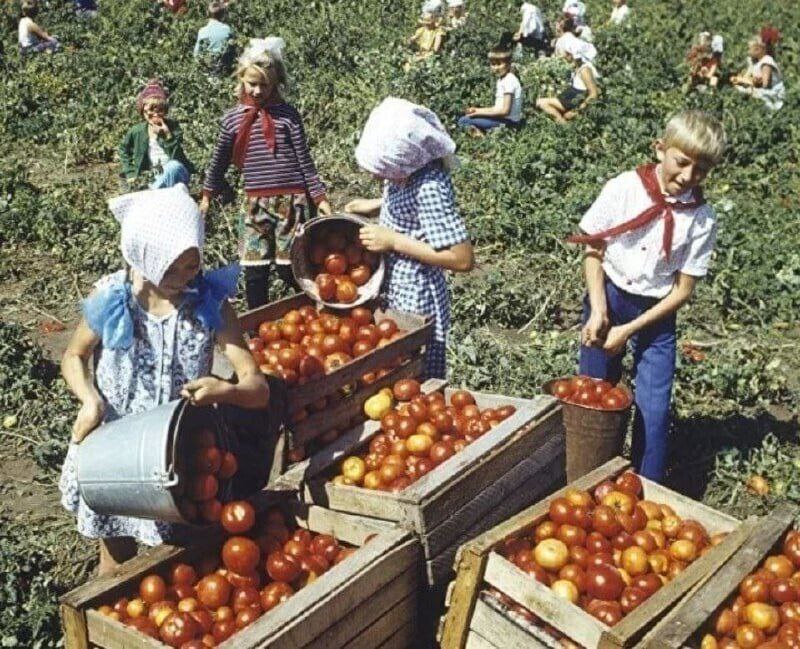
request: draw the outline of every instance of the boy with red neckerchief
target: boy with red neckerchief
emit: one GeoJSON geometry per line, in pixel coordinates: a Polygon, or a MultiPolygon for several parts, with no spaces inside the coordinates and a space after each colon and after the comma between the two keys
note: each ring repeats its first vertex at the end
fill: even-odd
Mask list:
{"type": "Polygon", "coordinates": [[[584,234],[572,237],[569,242],[586,244],[584,265],[587,290],[584,306],[584,325],[581,333],[580,374],[616,382],[621,378],[623,357],[630,340],[635,381],[635,412],[632,451],[633,463],[642,476],[660,482],[665,476],[671,398],[676,356],[676,313],[692,296],[697,279],[706,275],[716,239],[716,221],[713,209],[705,202],[700,185],[722,156],[726,145],[723,128],[715,118],[698,111],[686,111],[668,120],[663,137],[655,142],[658,164],[647,164],[609,180],[579,224],[584,234]]]}

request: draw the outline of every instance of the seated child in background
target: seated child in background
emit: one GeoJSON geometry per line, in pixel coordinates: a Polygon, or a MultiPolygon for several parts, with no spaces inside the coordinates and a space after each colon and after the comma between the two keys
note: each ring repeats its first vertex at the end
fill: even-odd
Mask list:
{"type": "Polygon", "coordinates": [[[627,22],[630,17],[630,9],[627,4],[627,0],[612,0],[613,6],[609,20],[607,24],[612,25],[621,25],[627,22]]]}
{"type": "Polygon", "coordinates": [[[563,43],[565,58],[572,63],[575,69],[572,74],[570,86],[556,97],[548,97],[537,99],[536,106],[541,110],[552,117],[559,123],[564,123],[572,119],[592,101],[599,97],[600,91],[597,80],[600,76],[593,62],[596,57],[596,47],[569,33],[569,37],[563,43]]]}
{"type": "Polygon", "coordinates": [[[586,4],[580,0],[565,0],[562,10],[563,14],[574,18],[577,24],[585,24],[586,20],[586,4]]]}
{"type": "Polygon", "coordinates": [[[519,126],[522,122],[522,109],[523,93],[521,85],[517,77],[511,70],[511,52],[503,49],[493,48],[488,55],[491,72],[497,77],[495,103],[493,107],[469,107],[458,121],[459,127],[469,129],[475,135],[502,126],[519,126]]]}
{"type": "Polygon", "coordinates": [[[416,52],[412,60],[406,64],[405,69],[408,70],[412,62],[424,60],[440,51],[442,46],[446,31],[441,27],[439,19],[435,13],[424,13],[421,18],[419,23],[420,25],[412,37],[408,40],[408,44],[415,47],[416,52]]]}
{"type": "Polygon", "coordinates": [[[720,78],[719,71],[724,45],[722,35],[713,35],[709,32],[702,32],[697,37],[687,56],[690,72],[689,86],[693,87],[707,84],[712,88],[717,88],[720,78]]]}
{"type": "Polygon", "coordinates": [[[448,10],[447,29],[456,29],[464,26],[466,23],[468,15],[465,8],[465,0],[447,0],[448,10]]]}
{"type": "Polygon", "coordinates": [[[775,27],[767,26],[748,43],[748,67],[741,73],[731,77],[731,82],[739,91],[761,99],[770,110],[779,110],[783,105],[785,94],[785,89],[782,74],[774,58],[775,46],[782,36],[775,27]]]}
{"type": "Polygon", "coordinates": [[[570,30],[577,36],[588,42],[593,42],[593,32],[585,20],[584,15],[580,13],[579,7],[575,6],[571,6],[564,14],[566,20],[571,20],[574,25],[574,28],[570,30]]]}
{"type": "Polygon", "coordinates": [[[137,109],[145,121],[133,127],[126,133],[119,149],[121,168],[121,176],[124,182],[124,191],[149,185],[150,189],[166,188],[182,183],[188,186],[190,175],[194,170],[184,153],[182,146],[182,130],[177,122],[166,118],[168,110],[167,95],[165,90],[158,80],[151,80],[140,93],[137,98],[137,109]]]}
{"type": "Polygon", "coordinates": [[[539,7],[529,2],[523,2],[520,9],[522,16],[521,22],[518,30],[514,35],[513,40],[518,44],[518,48],[524,47],[533,49],[536,56],[545,56],[549,54],[551,50],[547,32],[547,25],[543,15],[539,7]]]}
{"type": "Polygon", "coordinates": [[[163,5],[165,9],[169,11],[174,14],[180,13],[184,13],[188,10],[185,6],[185,0],[157,0],[157,3],[163,5]]]}
{"type": "Polygon", "coordinates": [[[54,52],[59,49],[60,44],[56,38],[50,35],[33,20],[38,15],[38,3],[34,0],[24,0],[21,6],[21,16],[18,26],[18,40],[21,54],[25,54],[35,52],[54,52]]]}
{"type": "Polygon", "coordinates": [[[558,57],[564,57],[565,53],[565,46],[573,37],[582,39],[586,42],[590,42],[593,38],[591,31],[588,26],[580,27],[572,17],[563,17],[556,22],[556,33],[557,37],[554,43],[554,55],[558,57]],[[589,36],[585,39],[583,36],[589,36]]]}
{"type": "Polygon", "coordinates": [[[195,58],[205,57],[214,70],[221,72],[231,65],[234,54],[232,45],[233,31],[229,25],[223,22],[227,12],[227,4],[216,0],[212,0],[207,7],[208,23],[198,31],[196,42],[193,53],[195,58]]]}

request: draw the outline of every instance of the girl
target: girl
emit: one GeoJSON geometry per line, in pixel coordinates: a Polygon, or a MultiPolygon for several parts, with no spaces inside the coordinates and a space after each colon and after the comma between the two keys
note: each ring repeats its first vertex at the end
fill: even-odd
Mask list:
{"type": "Polygon", "coordinates": [[[527,47],[533,49],[536,56],[544,56],[548,54],[551,48],[547,34],[547,26],[541,11],[538,6],[528,2],[523,2],[520,9],[522,16],[521,22],[518,30],[514,35],[513,40],[518,43],[518,47],[527,47]]]}
{"type": "Polygon", "coordinates": [[[63,505],[77,516],[78,531],[87,537],[100,539],[100,574],[105,574],[135,554],[135,540],[154,546],[179,533],[182,528],[165,522],[95,514],[80,497],[76,477],[77,445],[99,424],[144,411],[183,396],[198,405],[225,403],[253,409],[265,409],[269,399],[267,384],[247,349],[235,314],[227,299],[235,293],[238,267],[233,266],[202,274],[203,221],[185,186],[179,185],[170,189],[148,190],[111,199],[109,207],[121,225],[121,251],[129,268],[103,277],[83,305],[83,317],[63,357],[62,370],[66,383],[82,404],[74,422],[72,439],[63,468],[60,484],[63,505]],[[209,377],[215,341],[231,362],[239,379],[235,384],[209,377]],[[93,359],[94,379],[88,369],[93,359]]]}
{"type": "Polygon", "coordinates": [[[124,183],[123,191],[129,191],[133,188],[142,189],[149,179],[149,189],[172,187],[179,183],[188,185],[190,176],[194,169],[184,152],[182,146],[183,137],[181,128],[177,122],[166,118],[168,110],[167,93],[159,81],[154,79],[149,81],[137,97],[136,104],[138,112],[144,118],[143,122],[131,128],[124,137],[119,149],[121,168],[121,177],[124,183]]]}
{"type": "Polygon", "coordinates": [[[360,240],[369,251],[387,253],[384,290],[389,307],[431,316],[435,323],[435,330],[426,352],[426,376],[446,378],[446,338],[450,323],[449,296],[444,271],[467,272],[474,267],[473,251],[465,225],[456,208],[454,191],[448,170],[453,160],[455,145],[434,112],[405,100],[389,97],[373,110],[365,126],[355,153],[358,165],[384,182],[383,198],[374,200],[358,199],[345,206],[348,212],[367,214],[380,212],[379,225],[366,225],[361,230],[360,240]]]}
{"type": "Polygon", "coordinates": [[[711,32],[701,32],[687,56],[687,61],[690,67],[690,75],[689,84],[690,88],[708,83],[711,88],[717,88],[719,81],[719,70],[723,49],[723,38],[718,35],[712,36],[711,32]]]}
{"type": "Polygon", "coordinates": [[[781,72],[774,58],[775,46],[782,36],[775,27],[767,26],[761,30],[760,34],[752,39],[748,45],[748,53],[749,57],[748,66],[741,74],[731,77],[731,82],[738,91],[761,99],[769,109],[776,111],[782,108],[785,96],[785,88],[781,72]]]}
{"type": "Polygon", "coordinates": [[[613,8],[609,20],[607,24],[617,26],[622,25],[628,21],[630,16],[630,10],[626,0],[612,0],[613,8]]]}
{"type": "Polygon", "coordinates": [[[517,77],[511,71],[511,52],[499,49],[492,49],[489,53],[490,70],[497,79],[495,101],[494,106],[481,108],[477,107],[470,107],[466,109],[466,114],[459,119],[458,123],[460,127],[474,130],[481,134],[488,130],[503,126],[519,126],[522,121],[522,87],[517,77]]]}
{"type": "Polygon", "coordinates": [[[446,32],[441,26],[437,15],[433,13],[423,13],[419,22],[420,26],[408,40],[408,45],[416,47],[416,53],[411,61],[407,62],[405,66],[406,72],[410,68],[410,64],[414,61],[421,61],[437,53],[441,50],[446,32]]]}
{"type": "Polygon", "coordinates": [[[538,108],[555,119],[559,123],[565,123],[573,118],[591,102],[599,97],[600,91],[597,81],[599,74],[593,63],[596,56],[596,50],[594,46],[572,35],[563,42],[565,58],[574,65],[575,69],[573,73],[570,86],[557,97],[539,98],[536,103],[538,108]]]}
{"type": "Polygon", "coordinates": [[[38,5],[35,0],[24,0],[21,6],[21,17],[18,26],[18,40],[21,54],[25,54],[33,52],[54,52],[59,49],[60,44],[56,38],[50,35],[33,20],[38,15],[38,5]]]}
{"type": "Polygon", "coordinates": [[[268,302],[269,265],[276,262],[280,276],[288,285],[294,285],[288,253],[297,226],[317,213],[331,215],[331,207],[326,196],[326,188],[320,179],[309,151],[301,118],[297,110],[283,99],[281,91],[287,80],[281,51],[283,46],[283,39],[252,39],[239,61],[236,72],[239,103],[222,117],[219,136],[205,178],[200,210],[204,214],[208,211],[211,198],[226,189],[225,174],[231,162],[242,171],[247,204],[239,217],[239,256],[245,271],[247,305],[251,310],[268,302]]]}
{"type": "Polygon", "coordinates": [[[465,8],[465,0],[447,0],[448,10],[447,30],[457,29],[464,26],[467,21],[468,15],[465,8]]]}

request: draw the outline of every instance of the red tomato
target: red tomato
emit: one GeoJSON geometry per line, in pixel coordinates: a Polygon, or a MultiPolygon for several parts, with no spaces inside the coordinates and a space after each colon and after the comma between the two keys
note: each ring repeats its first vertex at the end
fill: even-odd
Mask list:
{"type": "Polygon", "coordinates": [[[238,462],[235,455],[229,451],[224,453],[220,469],[217,475],[220,479],[225,480],[230,478],[238,471],[238,462]]]}
{"type": "Polygon", "coordinates": [[[249,573],[255,569],[258,564],[260,557],[260,550],[257,544],[249,538],[238,536],[233,536],[227,540],[223,546],[221,555],[223,563],[228,569],[241,574],[249,573]]]}
{"type": "Polygon", "coordinates": [[[178,563],[173,565],[170,572],[170,584],[175,585],[181,584],[188,585],[193,585],[197,580],[197,574],[195,570],[191,565],[184,563],[178,563]]]}
{"type": "Polygon", "coordinates": [[[590,597],[605,600],[617,600],[625,587],[625,583],[617,569],[612,566],[606,565],[590,565],[586,572],[586,590],[590,597]]]}
{"type": "Polygon", "coordinates": [[[285,601],[295,593],[292,588],[288,583],[280,581],[274,581],[266,586],[261,592],[261,605],[264,611],[267,612],[279,604],[285,601]]]}
{"type": "Polygon", "coordinates": [[[160,636],[163,642],[169,646],[178,648],[193,639],[195,635],[199,635],[202,631],[199,625],[189,613],[179,612],[172,612],[164,621],[160,628],[160,636]]]}
{"type": "Polygon", "coordinates": [[[293,557],[286,554],[282,551],[276,551],[268,555],[266,563],[266,570],[269,577],[276,581],[291,582],[300,575],[301,569],[299,562],[293,557]]]}
{"type": "Polygon", "coordinates": [[[356,307],[350,312],[350,316],[353,321],[359,326],[364,326],[369,324],[373,321],[373,317],[371,312],[367,309],[363,307],[356,307]]]}
{"type": "Polygon", "coordinates": [[[231,592],[231,584],[222,576],[216,573],[213,573],[202,578],[198,583],[196,588],[198,600],[205,606],[211,609],[216,609],[227,604],[229,600],[231,592]]]}
{"type": "Polygon", "coordinates": [[[552,389],[553,396],[561,400],[565,400],[575,392],[571,381],[567,380],[560,380],[555,382],[552,389]]]}
{"type": "Polygon", "coordinates": [[[252,505],[245,501],[233,501],[223,506],[221,514],[220,521],[224,529],[232,534],[242,534],[250,530],[253,526],[255,522],[255,511],[252,505]]]}

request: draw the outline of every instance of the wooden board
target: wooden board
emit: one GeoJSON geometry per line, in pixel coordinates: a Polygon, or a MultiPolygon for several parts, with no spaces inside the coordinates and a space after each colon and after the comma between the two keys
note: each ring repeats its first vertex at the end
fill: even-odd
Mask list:
{"type": "Polygon", "coordinates": [[[784,504],[754,524],[749,537],[732,558],[714,574],[714,578],[700,583],[661,621],[644,638],[639,646],[657,649],[679,649],[702,627],[713,614],[736,590],[744,578],[759,567],[765,557],[777,550],[785,534],[791,527],[799,512],[795,506],[784,504]]]}
{"type": "Polygon", "coordinates": [[[498,554],[491,552],[498,542],[545,518],[551,499],[564,495],[569,488],[591,491],[597,484],[622,472],[630,465],[621,458],[615,458],[547,499],[527,509],[463,547],[456,561],[457,576],[451,593],[449,609],[443,625],[441,644],[444,649],[460,649],[465,646],[478,592],[484,580],[508,595],[578,642],[589,647],[630,647],[666,608],[670,607],[696,583],[722,566],[747,538],[748,528],[735,519],[643,479],[644,497],[671,505],[681,517],[698,519],[713,533],[721,531],[732,532],[722,544],[696,561],[683,573],[612,629],[607,627],[578,608],[555,597],[553,593],[498,554]]]}
{"type": "MultiPolygon", "coordinates": [[[[389,524],[315,507],[305,507],[294,499],[287,502],[301,525],[315,532],[333,534],[343,542],[362,547],[347,559],[298,592],[286,602],[267,614],[220,646],[227,649],[267,646],[286,647],[319,646],[315,639],[327,633],[326,647],[348,646],[372,625],[384,620],[380,628],[388,632],[415,625],[420,576],[422,569],[421,548],[417,540],[407,532],[389,524]]],[[[222,536],[211,532],[198,544],[188,547],[160,546],[149,550],[124,564],[112,575],[92,580],[64,596],[61,602],[67,649],[97,646],[109,649],[145,649],[162,645],[93,610],[122,596],[129,596],[145,574],[164,571],[175,561],[194,562],[210,552],[218,551],[222,536]]],[[[274,502],[279,496],[273,493],[263,497],[260,506],[274,502]]]]}
{"type": "Polygon", "coordinates": [[[522,628],[509,617],[504,615],[479,598],[476,604],[473,616],[470,622],[470,630],[477,633],[494,645],[503,649],[546,649],[548,646],[522,628]]]}

